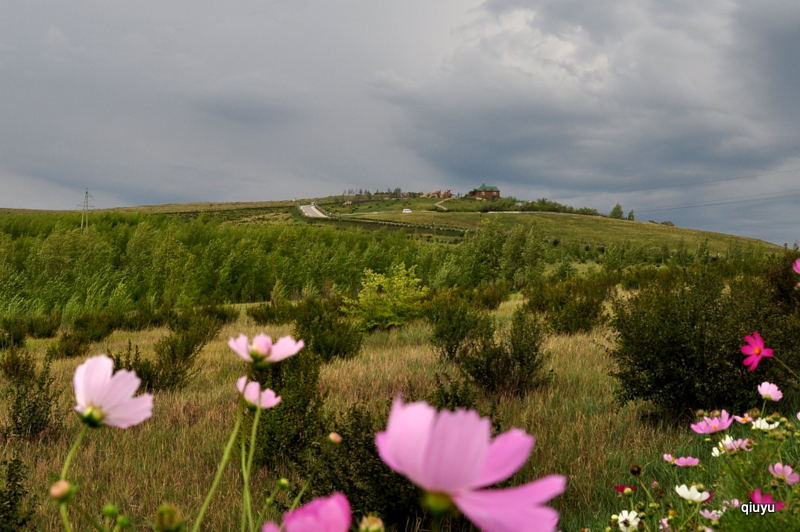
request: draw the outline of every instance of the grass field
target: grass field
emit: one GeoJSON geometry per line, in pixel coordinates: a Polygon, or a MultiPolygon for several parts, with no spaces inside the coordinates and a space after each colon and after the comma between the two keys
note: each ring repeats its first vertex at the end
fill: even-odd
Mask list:
{"type": "MultiPolygon", "coordinates": [[[[688,446],[691,439],[685,429],[650,425],[640,420],[641,405],[618,406],[613,403],[614,382],[606,375],[610,367],[605,348],[612,342],[607,329],[583,335],[548,337],[546,344],[556,376],[551,385],[520,400],[501,396],[498,409],[503,428],[520,427],[537,437],[535,451],[515,480],[522,482],[555,472],[569,476],[568,491],[553,503],[562,514],[561,531],[575,530],[601,522],[615,510],[616,493],[610,486],[632,482],[627,472],[630,463],[646,463],[662,453],[688,446]]],[[[90,432],[72,465],[70,476],[78,482],[80,503],[97,511],[105,502],[114,502],[141,522],[152,516],[158,505],[166,501],[176,504],[189,515],[196,515],[210,484],[232,423],[236,397],[235,380],[245,371],[239,359],[226,345],[227,338],[242,332],[251,336],[261,331],[245,317],[227,327],[201,352],[199,375],[184,391],[156,394],[154,416],[142,425],[126,430],[104,428],[90,432]]],[[[432,391],[434,371],[456,371],[439,361],[428,341],[430,327],[419,322],[402,329],[371,334],[357,359],[335,361],[323,368],[320,387],[329,393],[326,408],[340,410],[355,402],[365,402],[380,410],[396,394],[419,395],[432,391]]],[[[75,403],[70,380],[79,360],[57,360],[52,369],[63,389],[62,405],[66,422],[64,433],[40,443],[7,441],[5,454],[18,453],[32,466],[31,483],[36,499],[36,530],[61,530],[57,510],[44,498],[51,476],[58,472],[79,427],[78,419],[69,411],[75,403]]],[[[204,527],[208,530],[232,530],[238,521],[240,478],[235,467],[229,467],[204,527]]],[[[139,333],[115,333],[105,341],[93,345],[90,354],[123,350],[130,339],[145,352],[167,330],[153,330],[139,333]]],[[[262,470],[254,477],[254,493],[265,494],[279,472],[262,470]]],[[[507,320],[520,299],[505,302],[496,313],[499,320],[507,320]]],[[[48,341],[30,340],[29,348],[42,358],[48,341]]],[[[290,333],[287,327],[264,329],[273,337],[290,333]]],[[[78,519],[78,531],[87,527],[78,519]]]]}

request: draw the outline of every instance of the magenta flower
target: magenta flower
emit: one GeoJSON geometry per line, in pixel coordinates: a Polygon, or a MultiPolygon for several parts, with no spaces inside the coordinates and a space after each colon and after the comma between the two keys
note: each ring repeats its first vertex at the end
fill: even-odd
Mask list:
{"type": "Polygon", "coordinates": [[[150,393],[134,397],[141,381],[133,371],[120,370],[113,374],[114,365],[112,359],[103,354],[88,359],[76,369],[73,381],[77,404],[75,408],[83,422],[93,427],[98,427],[102,424],[120,428],[126,428],[140,423],[152,415],[153,397],[150,393]]]}
{"type": "Polygon", "coordinates": [[[768,382],[764,382],[758,386],[758,391],[763,398],[767,400],[777,401],[781,399],[783,395],[776,385],[768,382]]]}
{"type": "Polygon", "coordinates": [[[775,502],[771,494],[765,493],[762,494],[760,489],[756,489],[755,491],[749,494],[751,501],[757,504],[775,504],[775,510],[780,510],[786,507],[785,503],[783,501],[779,501],[775,502]]]}
{"type": "Polygon", "coordinates": [[[617,491],[621,494],[625,494],[626,490],[630,490],[631,493],[637,489],[635,486],[619,485],[615,485],[614,488],[617,491]]]}
{"type": "Polygon", "coordinates": [[[752,336],[746,336],[745,341],[749,344],[741,347],[741,351],[744,355],[750,355],[744,359],[743,363],[747,366],[750,371],[754,371],[763,357],[773,357],[773,349],[765,348],[763,340],[758,332],[754,332],[752,336]]]}
{"type": "Polygon", "coordinates": [[[237,383],[237,387],[244,398],[248,406],[254,409],[258,407],[260,397],[261,409],[268,409],[273,407],[281,402],[281,397],[277,396],[273,390],[267,389],[261,390],[258,382],[253,381],[249,382],[247,377],[243,376],[238,379],[237,383]]]}
{"type": "MultiPolygon", "coordinates": [[[[347,532],[350,528],[352,518],[350,506],[345,496],[340,493],[335,493],[328,497],[318,498],[305,505],[285,514],[283,518],[283,532],[347,532]]],[[[271,521],[263,525],[262,532],[281,532],[281,527],[271,521]]]]}
{"type": "Polygon", "coordinates": [[[796,273],[800,274],[800,258],[798,258],[793,264],[792,268],[796,273]]]}
{"type": "Polygon", "coordinates": [[[254,338],[252,343],[248,344],[248,337],[241,333],[237,339],[230,338],[228,344],[237,354],[245,360],[260,365],[267,363],[275,363],[290,357],[299,352],[304,346],[303,340],[295,341],[289,336],[282,337],[274,344],[269,336],[262,333],[254,338]]]}
{"type": "Polygon", "coordinates": [[[524,485],[506,489],[488,490],[480,489],[508,478],[526,462],[534,444],[534,438],[519,429],[512,429],[492,440],[490,422],[472,410],[443,411],[438,414],[435,408],[424,402],[405,404],[397,396],[392,407],[386,430],[376,435],[376,443],[380,457],[390,468],[406,477],[425,491],[424,503],[433,512],[445,512],[457,508],[484,532],[498,532],[555,531],[558,520],[558,512],[542,504],[565,491],[566,477],[552,475],[524,485]]]}
{"type": "Polygon", "coordinates": [[[695,432],[702,434],[708,434],[720,431],[725,430],[730,426],[734,418],[729,415],[727,411],[723,410],[721,416],[713,418],[704,417],[703,421],[699,422],[700,423],[690,425],[695,432]]]}
{"type": "Polygon", "coordinates": [[[775,478],[779,480],[784,480],[789,485],[796,484],[800,479],[800,474],[793,473],[793,467],[786,465],[782,465],[780,462],[773,465],[770,465],[768,469],[775,478]]]}

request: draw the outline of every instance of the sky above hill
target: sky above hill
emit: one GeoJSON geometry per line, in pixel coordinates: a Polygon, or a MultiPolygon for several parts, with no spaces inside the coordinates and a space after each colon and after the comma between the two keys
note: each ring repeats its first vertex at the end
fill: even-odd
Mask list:
{"type": "Polygon", "coordinates": [[[153,1],[46,0],[35,2],[3,2],[0,6],[0,207],[76,209],[88,187],[95,208],[200,201],[261,201],[333,195],[350,188],[467,191],[484,183],[523,200],[544,198],[608,213],[618,202],[638,220],[670,220],[680,226],[743,235],[791,246],[800,236],[800,2],[787,1],[433,0],[309,0],[153,1]]]}

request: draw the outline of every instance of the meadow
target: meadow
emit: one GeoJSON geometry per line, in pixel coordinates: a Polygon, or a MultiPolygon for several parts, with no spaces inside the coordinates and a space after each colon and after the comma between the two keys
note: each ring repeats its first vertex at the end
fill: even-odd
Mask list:
{"type": "MultiPolygon", "coordinates": [[[[32,316],[59,316],[58,328],[49,338],[26,337],[22,345],[41,367],[48,360],[58,398],[55,409],[63,424],[27,438],[4,431],[3,458],[19,457],[28,468],[25,482],[34,512],[28,530],[62,530],[61,519],[47,495],[81,424],[73,413],[72,374],[87,355],[122,353],[132,344],[152,360],[158,342],[171,332],[164,324],[127,331],[119,327],[99,341],[84,341],[85,357],[70,358],[52,353],[56,335],[75,330],[80,317],[98,312],[121,316],[174,307],[179,312],[210,305],[225,305],[233,315],[192,360],[196,373],[179,388],[155,391],[153,418],[128,430],[93,429],[79,450],[70,473],[82,504],[95,512],[111,501],[144,528],[160,504],[169,501],[190,517],[198,514],[233,423],[237,396],[235,381],[247,370],[227,344],[228,338],[264,332],[274,338],[296,333],[296,324],[258,324],[248,312],[263,302],[297,305],[313,298],[357,297],[365,269],[387,274],[400,262],[419,278],[421,310],[398,326],[369,328],[355,356],[334,357],[319,366],[318,394],[323,398],[320,437],[330,431],[346,431],[341,414],[356,406],[384,424],[390,401],[400,393],[406,400],[425,399],[442,390],[441,377],[470,386],[475,407],[491,416],[503,431],[516,426],[537,437],[530,461],[504,486],[521,484],[555,472],[570,478],[566,491],[550,504],[561,513],[560,531],[602,530],[622,507],[615,485],[635,483],[629,468],[638,463],[653,479],[675,476],[661,455],[698,456],[705,447],[687,429],[690,412],[663,416],[644,398],[620,402],[619,360],[613,356],[619,337],[612,318],[619,306],[653,283],[663,282],[687,269],[717,271],[734,292],[738,277],[769,277],[762,266],[779,255],[779,247],[742,239],[644,223],[562,214],[413,213],[419,225],[447,216],[473,233],[456,245],[418,239],[405,232],[344,230],[299,219],[290,204],[161,206],[129,212],[96,213],[93,229],[84,233],[69,227],[67,214],[11,213],[0,217],[0,318],[7,337],[16,322],[32,316]],[[498,338],[508,330],[516,311],[536,312],[529,304],[537,289],[565,290],[583,302],[582,284],[604,284],[600,301],[604,317],[578,331],[563,332],[550,317],[580,310],[546,309],[542,348],[549,382],[522,393],[488,393],[467,376],[457,361],[443,357],[434,340],[434,324],[426,310],[438,294],[459,293],[478,308],[487,297],[498,301],[479,310],[496,324],[498,338]]],[[[234,530],[238,525],[242,478],[236,467],[228,467],[205,521],[206,530],[234,530]]],[[[257,470],[251,482],[254,494],[264,498],[279,477],[289,478],[293,488],[280,495],[277,509],[286,508],[307,473],[295,460],[279,458],[257,470]]],[[[6,375],[0,404],[0,426],[10,426],[13,395],[6,375]]],[[[416,532],[429,529],[421,513],[413,512],[390,529],[416,532]]],[[[800,409],[797,396],[789,390],[781,408],[790,413],[800,409]]],[[[743,319],[763,318],[742,305],[743,319]]],[[[358,314],[342,314],[336,323],[356,321],[358,314]]],[[[468,524],[453,520],[450,530],[469,530],[468,524]]],[[[87,522],[75,517],[77,530],[87,529],[87,522]]],[[[740,354],[731,352],[732,367],[740,363],[740,354]]],[[[409,215],[372,215],[406,220],[409,215]]],[[[390,482],[408,484],[398,474],[390,482]]],[[[15,347],[6,345],[3,358],[15,347]]]]}

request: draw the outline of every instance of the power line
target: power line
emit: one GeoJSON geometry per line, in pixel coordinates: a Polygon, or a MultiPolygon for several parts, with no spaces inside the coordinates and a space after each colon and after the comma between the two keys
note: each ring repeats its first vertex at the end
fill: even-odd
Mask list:
{"type": "MultiPolygon", "coordinates": [[[[643,188],[626,191],[612,191],[606,193],[608,194],[626,194],[645,191],[669,189],[672,188],[694,186],[704,184],[730,181],[754,178],[796,172],[800,171],[800,168],[796,169],[774,172],[735,177],[701,181],[691,183],[670,185],[643,188]]],[[[596,196],[599,192],[585,194],[574,196],[558,198],[551,201],[560,201],[589,196],[596,196]]]]}
{"type": "Polygon", "coordinates": [[[736,200],[736,198],[728,198],[728,200],[716,202],[710,202],[695,204],[681,204],[673,206],[642,210],[636,211],[639,213],[644,213],[664,211],[713,206],[765,201],[771,201],[796,197],[800,197],[800,189],[793,189],[795,190],[784,191],[766,194],[758,195],[749,199],[736,200]],[[760,196],[773,196],[776,194],[784,194],[777,197],[757,197],[760,196]],[[786,195],[786,192],[795,192],[794,194],[786,195]],[[727,201],[732,199],[736,201],[727,201]]]}

